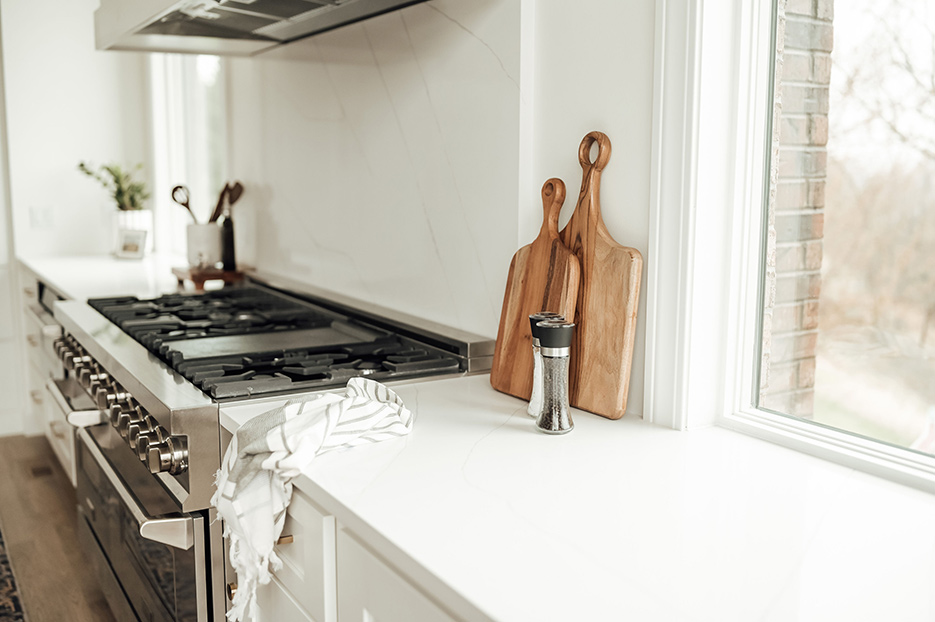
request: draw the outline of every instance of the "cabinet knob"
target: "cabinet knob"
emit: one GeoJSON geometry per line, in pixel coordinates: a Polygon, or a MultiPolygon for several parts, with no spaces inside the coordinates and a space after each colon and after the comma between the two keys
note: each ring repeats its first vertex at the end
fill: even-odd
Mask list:
{"type": "Polygon", "coordinates": [[[237,583],[232,582],[227,584],[226,589],[227,598],[232,601],[236,593],[237,589],[237,583]]]}

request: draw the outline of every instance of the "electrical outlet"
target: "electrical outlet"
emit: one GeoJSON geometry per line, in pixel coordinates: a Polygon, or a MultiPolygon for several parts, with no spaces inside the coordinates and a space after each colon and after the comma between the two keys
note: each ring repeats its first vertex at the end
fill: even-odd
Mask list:
{"type": "Polygon", "coordinates": [[[29,211],[30,225],[33,230],[52,230],[54,227],[54,207],[50,205],[29,206],[29,211]]]}

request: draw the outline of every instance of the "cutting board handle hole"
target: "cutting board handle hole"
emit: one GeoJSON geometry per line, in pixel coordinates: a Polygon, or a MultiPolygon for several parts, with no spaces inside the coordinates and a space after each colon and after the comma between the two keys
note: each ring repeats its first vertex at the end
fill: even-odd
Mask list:
{"type": "Polygon", "coordinates": [[[601,132],[594,131],[586,135],[582,141],[579,148],[579,161],[582,167],[586,169],[593,166],[598,171],[602,171],[609,161],[611,150],[611,146],[609,138],[601,132]]]}

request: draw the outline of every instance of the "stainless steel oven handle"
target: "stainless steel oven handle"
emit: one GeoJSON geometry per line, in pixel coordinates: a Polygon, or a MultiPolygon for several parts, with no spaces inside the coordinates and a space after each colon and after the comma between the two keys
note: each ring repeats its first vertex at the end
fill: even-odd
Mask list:
{"type": "Polygon", "coordinates": [[[69,424],[76,428],[81,428],[106,422],[108,419],[104,411],[96,410],[74,410],[66,397],[61,391],[55,380],[50,378],[46,382],[46,388],[60,409],[65,413],[65,417],[69,424]]]}
{"type": "Polygon", "coordinates": [[[143,538],[185,550],[190,549],[194,543],[194,519],[190,516],[151,517],[147,515],[124,485],[94,441],[88,430],[81,427],[78,431],[78,437],[83,441],[99,467],[116,490],[123,503],[128,509],[139,526],[139,533],[143,538]]]}

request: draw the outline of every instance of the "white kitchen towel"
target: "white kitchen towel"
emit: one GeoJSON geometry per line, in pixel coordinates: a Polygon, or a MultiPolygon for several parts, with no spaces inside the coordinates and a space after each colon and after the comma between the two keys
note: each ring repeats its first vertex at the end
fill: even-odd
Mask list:
{"type": "Polygon", "coordinates": [[[221,465],[212,502],[225,522],[225,535],[230,541],[230,560],[237,573],[237,589],[228,618],[233,622],[242,620],[254,611],[257,585],[270,582],[270,572],[281,568],[281,562],[273,549],[275,541],[280,537],[292,492],[291,480],[301,473],[315,457],[332,450],[376,442],[409,434],[413,421],[412,414],[395,393],[380,383],[363,378],[352,378],[343,393],[323,394],[309,399],[291,400],[281,407],[262,414],[245,423],[234,436],[221,465]]]}

